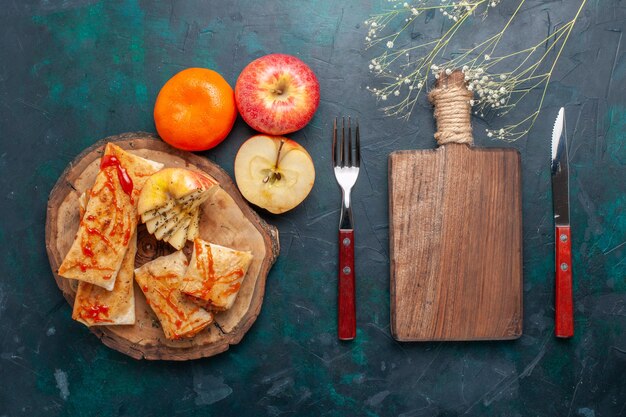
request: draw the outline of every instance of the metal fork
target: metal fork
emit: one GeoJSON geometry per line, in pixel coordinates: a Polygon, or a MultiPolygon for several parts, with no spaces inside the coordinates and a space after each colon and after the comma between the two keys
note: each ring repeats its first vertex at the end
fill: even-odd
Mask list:
{"type": "Polygon", "coordinates": [[[355,129],[355,146],[352,145],[352,135],[351,118],[348,116],[347,127],[347,141],[346,137],[346,125],[345,117],[341,118],[341,141],[337,141],[337,118],[335,118],[333,126],[333,147],[332,152],[335,177],[342,191],[342,204],[339,227],[339,264],[338,287],[338,338],[342,340],[353,340],[356,335],[355,280],[354,261],[354,234],[351,195],[351,191],[358,177],[360,164],[360,136],[358,120],[355,129]]]}

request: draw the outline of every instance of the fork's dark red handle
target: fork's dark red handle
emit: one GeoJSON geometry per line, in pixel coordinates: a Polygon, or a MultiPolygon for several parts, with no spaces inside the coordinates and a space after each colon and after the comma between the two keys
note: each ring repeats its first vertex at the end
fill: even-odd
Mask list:
{"type": "Polygon", "coordinates": [[[354,260],[354,230],[339,230],[339,264],[338,287],[338,338],[342,340],[351,340],[355,338],[356,334],[355,283],[354,260]]]}
{"type": "Polygon", "coordinates": [[[568,338],[573,336],[574,332],[573,305],[571,241],[570,226],[556,226],[556,278],[555,301],[555,336],[562,338],[568,338]]]}

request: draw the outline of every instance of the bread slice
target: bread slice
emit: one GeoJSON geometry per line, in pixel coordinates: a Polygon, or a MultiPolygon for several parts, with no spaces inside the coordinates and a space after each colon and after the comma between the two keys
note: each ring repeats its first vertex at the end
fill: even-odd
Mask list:
{"type": "Polygon", "coordinates": [[[187,259],[182,251],[178,251],[169,255],[160,257],[135,269],[135,279],[146,297],[148,303],[156,315],[160,322],[166,337],[172,340],[193,337],[213,322],[213,315],[197,305],[184,296],[179,289],[186,269],[188,265],[187,259]]]}
{"type": "Polygon", "coordinates": [[[101,287],[83,281],[79,282],[78,288],[74,303],[72,318],[88,326],[109,325],[131,325],[135,323],[135,311],[134,282],[133,278],[135,257],[137,249],[137,234],[135,233],[131,239],[113,288],[110,292],[101,287]]]}
{"type": "Polygon", "coordinates": [[[228,310],[233,304],[253,258],[252,252],[236,250],[210,243],[196,237],[194,241],[194,246],[191,261],[183,279],[182,292],[192,297],[199,303],[209,309],[220,311],[228,310]]]}
{"type": "Polygon", "coordinates": [[[114,288],[117,275],[127,250],[131,238],[134,234],[137,226],[137,200],[139,193],[148,177],[162,168],[162,164],[142,158],[124,150],[115,144],[107,143],[101,163],[101,168],[89,193],[87,205],[73,244],[59,268],[58,275],[98,285],[110,291],[114,288]]]}

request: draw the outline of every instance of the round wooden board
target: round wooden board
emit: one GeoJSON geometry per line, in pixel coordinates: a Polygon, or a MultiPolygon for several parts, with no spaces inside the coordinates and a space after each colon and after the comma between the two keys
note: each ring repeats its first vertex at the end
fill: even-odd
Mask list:
{"type": "MultiPolygon", "coordinates": [[[[115,326],[97,326],[89,328],[104,344],[136,359],[165,360],[187,360],[212,356],[228,349],[230,345],[238,343],[254,322],[260,311],[264,294],[266,277],[279,252],[278,230],[263,221],[247,204],[226,172],[215,164],[200,156],[173,148],[151,134],[142,132],[123,134],[105,138],[84,151],[67,167],[52,190],[48,201],[46,227],[46,246],[50,263],[56,282],[69,304],[73,305],[76,292],[76,281],[60,277],[57,272],[75,237],[79,224],[78,196],[92,185],[99,169],[99,161],[106,143],[113,142],[137,155],[163,163],[168,167],[187,167],[207,172],[220,183],[221,189],[201,207],[200,237],[211,242],[236,249],[252,251],[254,258],[233,307],[228,311],[216,314],[214,324],[193,338],[186,340],[171,341],[166,339],[156,317],[147,303],[141,290],[135,284],[136,321],[135,325],[115,326]]],[[[138,228],[138,250],[134,266],[138,267],[151,260],[175,251],[169,244],[158,241],[141,224],[138,228]]],[[[192,245],[189,241],[184,251],[188,256],[192,245]]]]}

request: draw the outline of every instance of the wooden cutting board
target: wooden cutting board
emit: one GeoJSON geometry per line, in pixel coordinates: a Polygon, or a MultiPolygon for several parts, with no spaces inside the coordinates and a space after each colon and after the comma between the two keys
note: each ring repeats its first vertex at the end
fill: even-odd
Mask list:
{"type": "Polygon", "coordinates": [[[515,149],[482,149],[471,146],[471,127],[469,123],[469,98],[462,72],[454,72],[448,78],[443,73],[430,97],[434,104],[438,127],[438,143],[453,140],[434,150],[401,151],[392,153],[389,158],[389,191],[391,282],[391,331],[394,338],[401,341],[493,340],[518,338],[522,331],[522,232],[520,155],[515,149]]]}
{"type": "MultiPolygon", "coordinates": [[[[136,324],[126,326],[94,326],[89,329],[106,345],[136,359],[188,360],[211,356],[227,350],[230,345],[238,343],[255,321],[260,311],[263,300],[266,277],[279,252],[278,230],[263,221],[247,204],[226,172],[215,164],[197,155],[175,149],[151,134],[139,132],[109,137],[100,141],[84,151],[72,162],[58,180],[49,197],[46,224],[46,248],[55,280],[69,304],[73,305],[77,287],[76,282],[57,275],[58,267],[69,250],[79,226],[78,198],[84,190],[92,185],[99,170],[99,162],[105,143],[112,142],[140,156],[163,163],[168,167],[185,167],[205,171],[219,182],[221,189],[210,199],[201,206],[200,237],[211,242],[236,249],[252,251],[254,257],[233,307],[228,311],[216,314],[214,324],[191,339],[170,341],[166,339],[154,313],[148,305],[141,290],[135,284],[136,324]]],[[[175,251],[169,244],[156,240],[143,225],[138,227],[138,247],[134,267],[175,251]]],[[[187,256],[191,254],[191,241],[184,249],[187,256]]],[[[76,321],[67,325],[84,326],[76,321]]]]}

